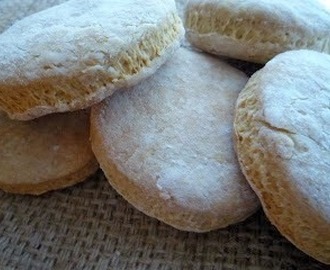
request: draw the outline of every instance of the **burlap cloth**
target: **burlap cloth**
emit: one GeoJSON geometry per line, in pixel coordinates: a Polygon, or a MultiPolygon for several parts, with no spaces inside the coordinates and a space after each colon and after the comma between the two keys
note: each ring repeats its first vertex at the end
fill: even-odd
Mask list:
{"type": "MultiPolygon", "coordinates": [[[[83,183],[64,190],[51,192],[39,197],[12,195],[0,191],[0,269],[189,269],[297,269],[301,270],[328,269],[328,267],[312,259],[297,249],[278,233],[276,229],[268,222],[261,210],[244,222],[224,229],[202,234],[182,232],[149,217],[134,209],[109,186],[102,173],[98,173],[83,183]]],[[[251,74],[259,67],[231,60],[231,63],[251,74]]]]}
{"type": "Polygon", "coordinates": [[[293,269],[326,269],[325,265],[317,262],[302,253],[281,236],[270,224],[261,211],[239,224],[223,229],[203,234],[181,232],[143,214],[132,207],[111,188],[104,178],[103,173],[99,173],[87,181],[74,187],[60,191],[51,192],[40,197],[10,195],[0,192],[0,269],[7,269],[293,269]]]}

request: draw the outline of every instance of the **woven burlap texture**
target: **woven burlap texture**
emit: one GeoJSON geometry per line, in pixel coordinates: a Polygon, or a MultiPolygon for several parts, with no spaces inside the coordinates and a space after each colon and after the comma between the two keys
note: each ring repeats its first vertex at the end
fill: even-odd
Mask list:
{"type": "Polygon", "coordinates": [[[242,223],[224,229],[202,234],[182,232],[147,216],[136,210],[123,199],[111,188],[100,171],[85,182],[74,187],[63,190],[51,192],[39,197],[12,195],[0,191],[0,269],[188,269],[326,269],[324,265],[317,262],[301,252],[283,238],[267,220],[261,211],[242,223]]]}

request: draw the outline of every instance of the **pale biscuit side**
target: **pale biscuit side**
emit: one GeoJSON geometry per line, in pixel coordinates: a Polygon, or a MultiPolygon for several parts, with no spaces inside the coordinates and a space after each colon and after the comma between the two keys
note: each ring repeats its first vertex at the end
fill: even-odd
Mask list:
{"type": "Polygon", "coordinates": [[[13,193],[38,195],[51,190],[67,187],[83,181],[97,170],[99,166],[92,152],[89,140],[89,112],[80,111],[72,113],[50,115],[35,120],[24,122],[9,120],[4,113],[0,112],[0,168],[1,172],[0,179],[0,189],[13,193]]]}
{"type": "Polygon", "coordinates": [[[194,0],[187,5],[185,17],[185,24],[187,31],[187,38],[196,46],[206,51],[243,60],[255,62],[264,63],[279,53],[289,50],[307,48],[322,52],[330,53],[330,40],[329,36],[330,22],[330,7],[325,1],[256,1],[252,0],[248,1],[220,1],[210,0],[206,1],[194,0]]]}

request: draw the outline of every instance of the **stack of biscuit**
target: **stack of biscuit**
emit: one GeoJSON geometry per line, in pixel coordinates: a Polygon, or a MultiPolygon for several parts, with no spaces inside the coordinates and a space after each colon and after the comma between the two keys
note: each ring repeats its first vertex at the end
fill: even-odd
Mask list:
{"type": "Polygon", "coordinates": [[[67,0],[35,1],[31,4],[7,1],[0,3],[0,64],[0,188],[7,192],[37,195],[49,191],[66,187],[85,180],[100,167],[113,188],[139,210],[180,230],[202,232],[223,228],[246,219],[261,206],[270,220],[286,238],[303,251],[323,263],[330,264],[330,113],[330,3],[323,0],[292,1],[244,0],[195,0],[185,1],[163,0],[67,0]],[[241,71],[229,64],[232,58],[266,65],[249,78],[241,71]]]}

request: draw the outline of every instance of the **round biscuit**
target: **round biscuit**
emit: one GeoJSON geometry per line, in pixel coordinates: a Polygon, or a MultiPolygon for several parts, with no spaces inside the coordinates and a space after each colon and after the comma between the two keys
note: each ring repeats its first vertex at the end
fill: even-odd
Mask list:
{"type": "Polygon", "coordinates": [[[134,85],[156,71],[160,65],[164,63],[180,45],[180,41],[184,31],[173,0],[147,0],[142,2],[138,0],[72,0],[24,18],[16,23],[0,35],[0,108],[7,113],[11,118],[21,120],[29,120],[49,113],[70,111],[86,108],[112,94],[116,90],[120,88],[134,85]]]}
{"type": "Polygon", "coordinates": [[[284,0],[191,0],[187,3],[185,18],[186,35],[188,40],[195,46],[205,51],[238,59],[252,62],[265,63],[279,53],[290,50],[301,49],[309,49],[321,52],[330,53],[330,2],[327,0],[292,0],[288,1],[284,0]]]}
{"type": "Polygon", "coordinates": [[[330,130],[330,55],[306,50],[288,52],[278,55],[252,77],[240,94],[237,102],[234,126],[237,153],[243,172],[261,201],[265,212],[268,217],[281,233],[300,249],[311,256],[325,263],[330,264],[330,130]]]}
{"type": "Polygon", "coordinates": [[[247,77],[241,72],[211,56],[186,49],[182,47],[155,75],[132,89],[120,92],[93,108],[91,118],[91,138],[93,150],[110,184],[129,202],[146,214],[182,230],[202,232],[218,229],[243,220],[256,211],[259,205],[258,200],[241,173],[233,148],[232,135],[232,125],[235,102],[239,92],[247,82],[247,77]]]}
{"type": "Polygon", "coordinates": [[[1,111],[0,114],[0,189],[13,193],[38,195],[48,191],[68,187],[84,180],[98,169],[98,164],[92,151],[89,140],[89,112],[83,111],[63,114],[54,114],[33,120],[24,122],[11,120],[1,111]]]}

